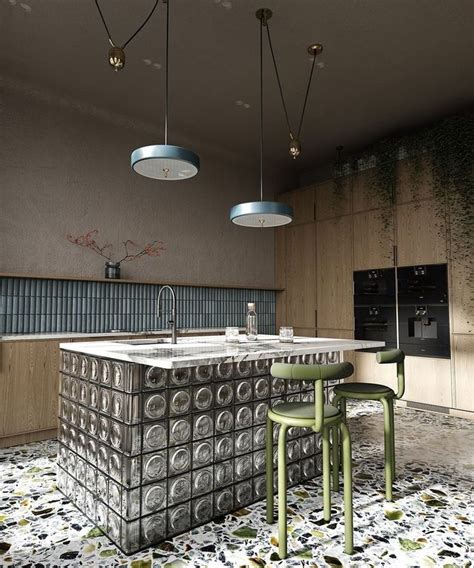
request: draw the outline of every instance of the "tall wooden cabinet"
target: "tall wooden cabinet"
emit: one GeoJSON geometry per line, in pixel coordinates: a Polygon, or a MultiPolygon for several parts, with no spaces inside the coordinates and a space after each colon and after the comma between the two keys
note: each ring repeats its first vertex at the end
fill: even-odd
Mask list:
{"type": "Polygon", "coordinates": [[[314,188],[310,187],[296,192],[290,192],[280,196],[280,200],[292,205],[294,209],[294,219],[291,225],[277,229],[275,237],[275,281],[286,290],[277,297],[277,328],[281,325],[292,325],[300,335],[312,336],[316,335],[316,235],[315,212],[315,197],[314,188]]]}
{"type": "Polygon", "coordinates": [[[291,319],[294,326],[309,329],[316,327],[315,319],[316,303],[316,245],[315,224],[312,222],[287,228],[285,253],[286,265],[286,317],[291,319]]]}
{"type": "Polygon", "coordinates": [[[353,330],[353,304],[352,300],[353,274],[353,225],[351,215],[316,222],[316,238],[317,260],[316,264],[317,284],[317,328],[344,330],[353,330]]]}

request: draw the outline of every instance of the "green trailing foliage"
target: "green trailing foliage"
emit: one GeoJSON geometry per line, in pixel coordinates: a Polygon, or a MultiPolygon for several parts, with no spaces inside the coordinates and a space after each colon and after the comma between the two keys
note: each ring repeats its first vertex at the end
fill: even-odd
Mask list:
{"type": "Polygon", "coordinates": [[[381,204],[381,216],[383,228],[383,238],[392,238],[393,216],[396,195],[397,173],[397,164],[400,159],[406,158],[410,159],[410,190],[415,203],[419,196],[420,185],[429,179],[436,206],[437,230],[445,236],[448,227],[450,232],[449,253],[452,262],[457,264],[465,270],[471,291],[474,291],[474,111],[470,111],[446,118],[430,126],[409,134],[388,137],[378,141],[364,151],[359,160],[353,163],[348,172],[348,164],[336,163],[334,170],[334,191],[336,197],[341,197],[348,178],[348,173],[356,173],[359,162],[375,165],[373,176],[368,176],[368,189],[372,195],[377,195],[381,204]]]}

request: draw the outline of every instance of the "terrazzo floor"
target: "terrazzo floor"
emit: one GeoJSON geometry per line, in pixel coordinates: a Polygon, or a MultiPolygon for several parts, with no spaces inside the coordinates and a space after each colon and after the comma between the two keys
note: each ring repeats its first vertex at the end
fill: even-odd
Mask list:
{"type": "Polygon", "coordinates": [[[393,503],[385,503],[383,476],[383,415],[377,403],[361,403],[349,407],[349,424],[353,440],[354,478],[354,527],[355,555],[349,556],[343,552],[343,520],[341,512],[342,495],[333,493],[333,522],[322,524],[321,478],[289,490],[289,558],[282,562],[277,555],[277,527],[266,525],[264,503],[259,503],[173,539],[155,548],[127,557],[111,544],[55,487],[56,442],[50,441],[0,450],[0,566],[34,567],[77,566],[113,566],[181,568],[188,567],[330,567],[468,567],[474,565],[472,518],[472,492],[474,441],[474,423],[463,419],[403,408],[396,408],[397,456],[397,477],[393,503]]]}

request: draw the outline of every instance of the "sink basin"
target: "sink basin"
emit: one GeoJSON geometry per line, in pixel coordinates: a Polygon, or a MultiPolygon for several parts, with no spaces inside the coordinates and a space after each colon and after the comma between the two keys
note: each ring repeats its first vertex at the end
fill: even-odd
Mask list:
{"type": "Polygon", "coordinates": [[[171,343],[170,338],[149,338],[147,339],[140,339],[122,340],[118,340],[114,342],[116,343],[128,345],[153,345],[166,344],[170,345],[171,343]]]}

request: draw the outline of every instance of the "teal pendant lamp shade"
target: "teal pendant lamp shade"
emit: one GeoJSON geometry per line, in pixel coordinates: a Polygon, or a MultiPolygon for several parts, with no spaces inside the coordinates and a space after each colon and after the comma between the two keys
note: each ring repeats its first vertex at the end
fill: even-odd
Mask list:
{"type": "Polygon", "coordinates": [[[199,157],[193,152],[182,147],[166,145],[155,145],[145,146],[137,149],[132,152],[131,159],[132,168],[139,174],[146,177],[168,181],[180,180],[192,177],[198,173],[200,165],[199,157]]]}
{"type": "Polygon", "coordinates": [[[230,212],[230,218],[234,224],[249,227],[258,227],[263,228],[275,227],[285,225],[291,222],[293,218],[293,209],[288,205],[283,203],[267,201],[256,201],[252,202],[243,203],[233,206],[230,212]]]}
{"type": "Polygon", "coordinates": [[[288,205],[283,203],[263,200],[263,27],[272,14],[271,10],[265,9],[261,9],[257,11],[256,16],[260,21],[260,201],[241,203],[232,207],[230,211],[230,220],[236,225],[248,227],[270,228],[285,225],[291,222],[293,218],[293,209],[288,205]]]}
{"type": "Polygon", "coordinates": [[[198,155],[192,151],[178,146],[168,145],[168,115],[169,93],[169,8],[171,0],[167,0],[166,39],[166,83],[165,106],[164,144],[149,145],[138,148],[133,151],[131,155],[131,165],[133,170],[137,173],[145,177],[167,181],[172,181],[181,180],[193,177],[199,172],[200,162],[198,155]]]}

